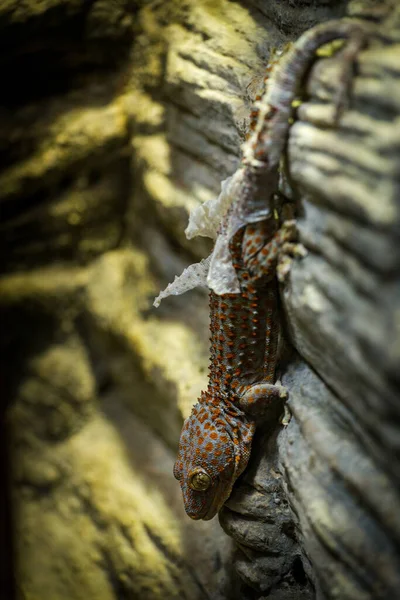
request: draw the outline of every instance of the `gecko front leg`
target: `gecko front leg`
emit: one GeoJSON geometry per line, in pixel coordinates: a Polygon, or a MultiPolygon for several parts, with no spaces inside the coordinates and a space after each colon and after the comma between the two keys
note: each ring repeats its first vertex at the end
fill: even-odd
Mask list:
{"type": "Polygon", "coordinates": [[[271,383],[261,382],[248,386],[240,396],[238,401],[238,405],[249,418],[257,423],[274,420],[278,420],[278,417],[284,412],[284,404],[288,396],[286,388],[278,383],[271,383]]]}

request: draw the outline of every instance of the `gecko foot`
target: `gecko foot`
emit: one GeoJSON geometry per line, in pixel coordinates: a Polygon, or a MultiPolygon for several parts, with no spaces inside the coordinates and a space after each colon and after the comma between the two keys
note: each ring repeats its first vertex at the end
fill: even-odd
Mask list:
{"type": "Polygon", "coordinates": [[[287,404],[285,402],[284,407],[284,413],[281,418],[280,420],[280,424],[285,427],[287,427],[291,419],[292,415],[292,414],[287,404]]]}
{"type": "Polygon", "coordinates": [[[281,248],[277,266],[277,275],[279,283],[284,283],[287,281],[291,268],[293,261],[296,257],[300,258],[304,258],[307,254],[307,250],[301,243],[285,242],[281,248]]]}
{"type": "Polygon", "coordinates": [[[290,242],[294,243],[298,238],[298,234],[297,225],[295,219],[288,219],[283,222],[281,226],[280,232],[281,240],[281,248],[287,243],[291,243],[290,242]]]}

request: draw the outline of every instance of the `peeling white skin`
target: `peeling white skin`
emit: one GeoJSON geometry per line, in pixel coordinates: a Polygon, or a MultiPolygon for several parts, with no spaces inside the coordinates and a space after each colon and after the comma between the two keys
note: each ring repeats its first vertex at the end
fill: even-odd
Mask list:
{"type": "Polygon", "coordinates": [[[207,201],[190,212],[188,225],[185,231],[186,236],[189,240],[196,236],[209,237],[216,241],[210,256],[198,263],[191,265],[164,290],[159,295],[154,302],[154,306],[159,306],[161,300],[170,295],[177,295],[199,286],[207,287],[219,295],[231,293],[240,293],[240,284],[233,266],[229,246],[230,241],[239,229],[250,222],[256,222],[269,217],[271,211],[269,203],[265,199],[268,195],[268,188],[265,189],[265,198],[260,198],[251,193],[251,184],[249,178],[249,167],[244,165],[239,167],[235,173],[221,183],[221,192],[217,198],[207,201]]]}
{"type": "Polygon", "coordinates": [[[235,270],[232,265],[229,249],[229,228],[227,220],[224,224],[224,219],[233,201],[237,197],[238,189],[242,181],[243,169],[239,168],[234,175],[221,182],[221,192],[217,198],[208,201],[191,211],[189,218],[189,223],[185,231],[186,236],[189,240],[196,236],[210,237],[216,241],[213,251],[208,257],[186,268],[180,276],[176,276],[173,282],[168,285],[155,299],[153,305],[158,308],[162,299],[172,295],[179,295],[198,286],[203,286],[214,290],[217,294],[230,293],[239,293],[240,289],[235,270]]]}
{"type": "Polygon", "coordinates": [[[232,264],[232,260],[227,245],[229,242],[229,238],[225,235],[219,235],[217,239],[213,250],[210,256],[209,269],[207,276],[207,286],[217,294],[220,295],[228,293],[240,293],[240,287],[236,272],[232,264]]]}
{"type": "Polygon", "coordinates": [[[226,179],[221,182],[221,191],[218,197],[205,202],[191,211],[189,218],[189,222],[185,232],[187,239],[191,239],[198,236],[208,237],[215,240],[223,217],[226,213],[233,199],[232,189],[234,186],[234,178],[238,175],[238,170],[234,175],[226,179]]]}
{"type": "MultiPolygon", "coordinates": [[[[177,295],[199,286],[207,287],[219,295],[234,293],[240,293],[240,286],[236,271],[233,266],[229,245],[231,240],[240,228],[251,222],[255,223],[271,216],[271,204],[267,201],[269,190],[278,186],[278,178],[273,174],[278,171],[273,169],[272,182],[266,180],[261,196],[255,190],[252,174],[256,172],[247,166],[241,166],[233,175],[222,183],[220,195],[215,199],[206,202],[192,211],[189,218],[189,224],[185,232],[187,237],[191,238],[197,235],[206,236],[216,240],[211,255],[199,263],[195,263],[189,267],[160,293],[153,304],[157,307],[162,299],[171,295],[177,295]]],[[[264,167],[263,171],[268,180],[270,171],[264,167]]]]}
{"type": "Polygon", "coordinates": [[[155,299],[153,303],[155,307],[159,306],[162,299],[171,295],[179,295],[196,287],[201,286],[207,287],[207,278],[211,256],[211,255],[197,263],[191,265],[184,270],[180,276],[175,276],[174,281],[167,286],[155,299]]]}
{"type": "Polygon", "coordinates": [[[241,166],[235,172],[232,176],[226,179],[221,182],[221,191],[218,197],[205,202],[201,205],[192,210],[189,216],[189,222],[185,232],[187,239],[191,239],[197,236],[203,236],[216,240],[224,227],[228,225],[228,221],[224,221],[224,217],[227,215],[230,208],[236,198],[240,197],[240,191],[243,186],[243,181],[245,172],[245,168],[241,166]]]}

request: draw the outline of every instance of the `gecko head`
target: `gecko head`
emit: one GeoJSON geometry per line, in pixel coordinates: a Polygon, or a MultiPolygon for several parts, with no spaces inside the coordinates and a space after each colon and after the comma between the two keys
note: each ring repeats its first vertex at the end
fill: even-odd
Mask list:
{"type": "Polygon", "coordinates": [[[251,442],[254,430],[254,426],[237,410],[237,415],[225,414],[216,406],[200,402],[194,407],[190,416],[184,423],[180,439],[178,455],[174,468],[174,475],[180,484],[186,513],[193,519],[199,519],[208,520],[214,517],[231,494],[234,483],[246,466],[250,453],[251,442]]]}

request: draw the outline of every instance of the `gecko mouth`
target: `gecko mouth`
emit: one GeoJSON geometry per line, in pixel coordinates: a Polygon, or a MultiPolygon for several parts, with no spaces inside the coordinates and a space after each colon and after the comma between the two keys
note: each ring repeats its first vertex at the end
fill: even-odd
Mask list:
{"type": "Polygon", "coordinates": [[[213,502],[213,503],[209,509],[204,516],[200,517],[205,521],[210,520],[216,515],[222,506],[222,504],[220,507],[219,503],[213,502]]]}
{"type": "Polygon", "coordinates": [[[218,485],[212,503],[206,509],[205,514],[199,517],[204,520],[211,520],[219,511],[222,507],[225,502],[228,498],[230,494],[230,489],[226,487],[225,482],[221,481],[218,485]]]}
{"type": "Polygon", "coordinates": [[[227,498],[229,494],[226,493],[226,487],[223,482],[219,482],[215,487],[211,502],[206,504],[203,509],[204,510],[199,511],[195,509],[186,510],[188,516],[194,520],[211,520],[218,512],[224,503],[227,498]]]}
{"type": "Polygon", "coordinates": [[[220,504],[218,501],[218,495],[210,505],[205,506],[201,512],[191,511],[186,511],[189,517],[194,520],[210,520],[216,515],[220,508],[220,504]]]}

